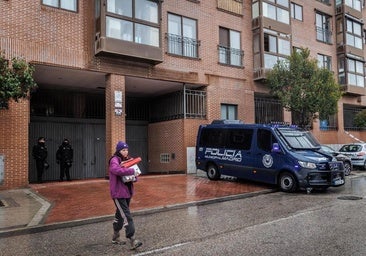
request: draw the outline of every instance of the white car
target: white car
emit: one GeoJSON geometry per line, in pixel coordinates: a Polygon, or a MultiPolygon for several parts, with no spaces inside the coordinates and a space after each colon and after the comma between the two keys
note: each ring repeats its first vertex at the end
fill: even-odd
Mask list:
{"type": "Polygon", "coordinates": [[[350,144],[346,144],[341,147],[339,151],[341,154],[345,155],[351,159],[353,166],[361,167],[362,169],[366,169],[366,143],[354,143],[350,144]]]}

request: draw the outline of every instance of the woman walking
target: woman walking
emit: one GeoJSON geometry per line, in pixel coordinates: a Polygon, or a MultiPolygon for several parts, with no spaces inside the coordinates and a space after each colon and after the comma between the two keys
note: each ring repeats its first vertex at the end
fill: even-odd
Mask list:
{"type": "Polygon", "coordinates": [[[127,168],[123,167],[123,162],[129,159],[128,150],[128,145],[120,140],[116,146],[116,150],[109,162],[109,180],[111,197],[116,207],[115,218],[113,225],[113,232],[112,243],[117,244],[122,242],[119,239],[120,235],[120,231],[124,226],[126,238],[130,241],[131,249],[136,249],[142,245],[141,241],[135,239],[135,228],[132,216],[131,215],[129,207],[132,196],[134,192],[133,182],[138,181],[136,177],[140,174],[132,168],[127,168]],[[124,179],[128,181],[123,182],[123,177],[132,177],[132,179],[124,179]]]}

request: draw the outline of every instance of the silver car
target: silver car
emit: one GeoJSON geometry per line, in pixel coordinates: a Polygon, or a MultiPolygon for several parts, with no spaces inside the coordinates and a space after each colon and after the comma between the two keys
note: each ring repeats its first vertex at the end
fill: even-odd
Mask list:
{"type": "Polygon", "coordinates": [[[346,144],[342,146],[339,150],[340,153],[345,155],[349,157],[351,159],[353,166],[357,167],[361,167],[362,169],[366,169],[366,143],[354,143],[350,144],[346,144]]]}

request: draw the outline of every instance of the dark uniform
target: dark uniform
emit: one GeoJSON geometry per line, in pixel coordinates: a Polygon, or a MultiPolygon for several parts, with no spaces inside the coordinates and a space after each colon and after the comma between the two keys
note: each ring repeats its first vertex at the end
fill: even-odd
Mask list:
{"type": "Polygon", "coordinates": [[[33,157],[36,161],[37,177],[37,181],[40,183],[42,183],[42,178],[45,167],[45,164],[47,164],[46,159],[48,154],[46,145],[45,144],[45,139],[44,137],[40,137],[38,138],[38,142],[37,144],[33,146],[32,155],[33,157]]]}
{"type": "Polygon", "coordinates": [[[69,170],[72,165],[73,159],[73,150],[68,140],[69,139],[64,139],[63,143],[60,145],[56,153],[56,159],[58,164],[60,164],[60,181],[63,181],[65,174],[68,181],[71,181],[69,170]]]}

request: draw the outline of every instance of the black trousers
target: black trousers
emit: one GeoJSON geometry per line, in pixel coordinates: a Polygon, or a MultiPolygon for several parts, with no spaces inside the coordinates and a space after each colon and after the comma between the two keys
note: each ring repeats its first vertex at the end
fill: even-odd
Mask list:
{"type": "Polygon", "coordinates": [[[61,163],[60,166],[60,180],[63,180],[64,176],[66,175],[67,180],[71,180],[70,178],[70,174],[69,169],[70,171],[70,166],[65,163],[61,163]]]}
{"type": "Polygon", "coordinates": [[[43,160],[36,160],[37,177],[37,181],[40,182],[42,182],[42,178],[44,170],[44,165],[45,161],[43,160]]]}
{"type": "Polygon", "coordinates": [[[125,228],[126,238],[130,238],[134,236],[135,232],[135,228],[133,220],[130,211],[129,206],[131,198],[127,198],[127,199],[123,198],[119,198],[113,200],[116,207],[115,218],[114,222],[113,223],[113,228],[115,232],[119,232],[124,226],[125,228]]]}

